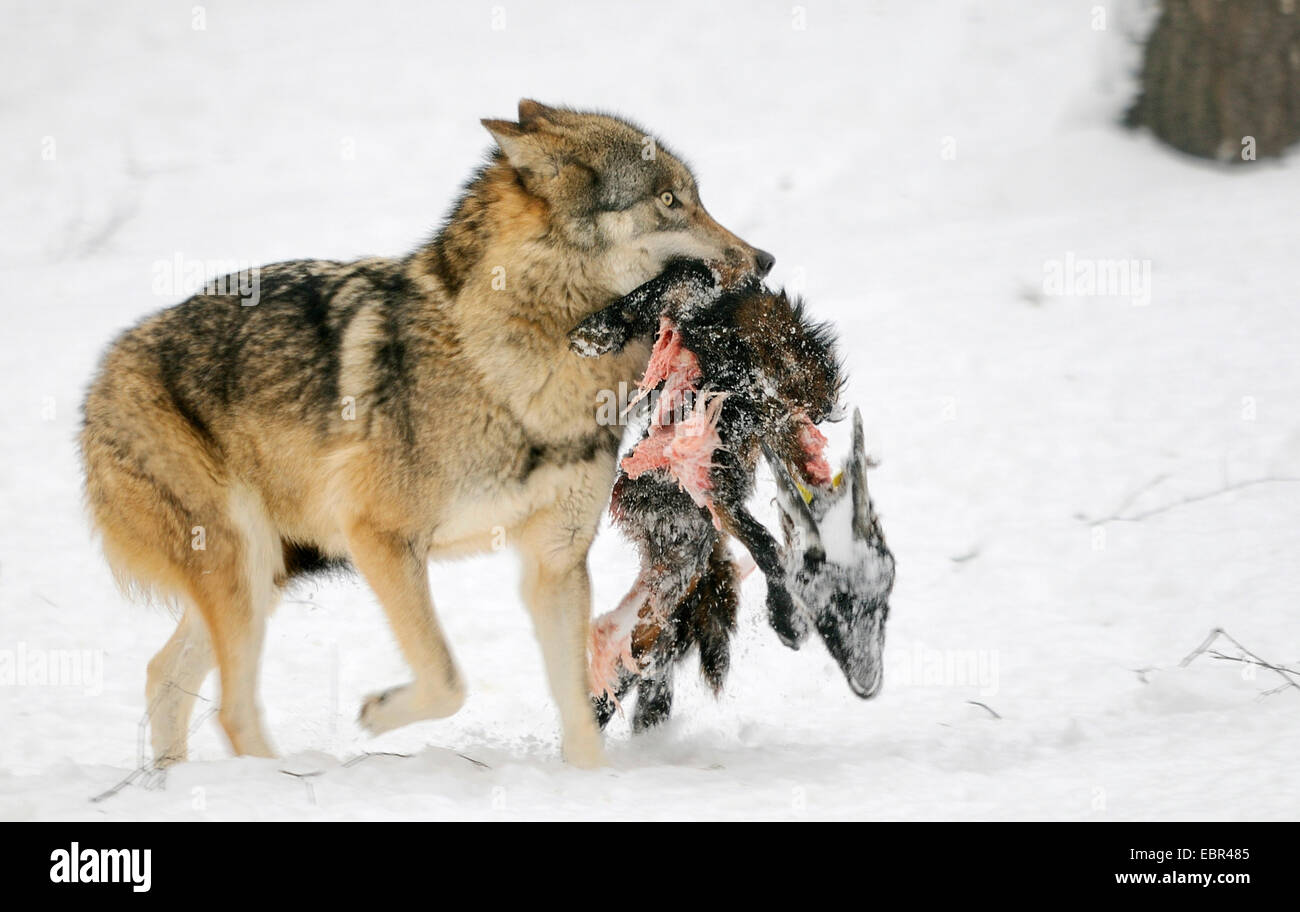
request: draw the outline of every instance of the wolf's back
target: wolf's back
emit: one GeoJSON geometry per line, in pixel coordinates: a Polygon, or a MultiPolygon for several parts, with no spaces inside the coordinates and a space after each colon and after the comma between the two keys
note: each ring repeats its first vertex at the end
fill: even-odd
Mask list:
{"type": "MultiPolygon", "coordinates": [[[[193,562],[195,528],[209,532],[228,515],[231,485],[261,469],[259,451],[273,458],[296,442],[271,435],[270,427],[297,427],[294,437],[321,440],[337,431],[344,343],[351,325],[361,310],[393,317],[377,321],[379,337],[370,341],[381,350],[386,343],[381,334],[399,332],[397,315],[410,291],[399,261],[374,259],[347,263],[302,260],[275,264],[252,271],[256,304],[241,295],[203,292],[153,315],[120,335],[108,348],[85,398],[80,442],[85,472],[87,506],[122,585],[171,593],[184,589],[184,575],[174,571],[193,562]]],[[[248,277],[210,283],[209,288],[248,288],[248,277]]]]}

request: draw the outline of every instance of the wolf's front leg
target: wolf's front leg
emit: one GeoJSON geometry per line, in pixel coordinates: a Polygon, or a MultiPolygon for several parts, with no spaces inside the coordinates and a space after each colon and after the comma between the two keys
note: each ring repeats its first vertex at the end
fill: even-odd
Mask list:
{"type": "Polygon", "coordinates": [[[425,551],[399,534],[386,532],[363,520],[351,523],[346,533],[352,559],[379,599],[404,656],[414,675],[413,682],[370,695],[362,706],[359,721],[373,735],[420,720],[442,718],[455,714],[465,700],[465,687],[437,620],[429,588],[425,551]]]}
{"type": "Polygon", "coordinates": [[[543,654],[550,688],[561,718],[563,755],[566,761],[582,768],[595,768],[605,764],[602,738],[588,690],[587,655],[592,598],[586,557],[595,528],[578,530],[572,512],[556,507],[534,514],[518,532],[517,547],[521,556],[523,598],[531,614],[543,654]]]}

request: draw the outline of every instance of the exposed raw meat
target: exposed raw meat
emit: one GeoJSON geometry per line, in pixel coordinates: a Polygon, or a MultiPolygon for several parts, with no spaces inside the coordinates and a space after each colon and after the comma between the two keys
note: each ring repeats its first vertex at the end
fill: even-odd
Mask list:
{"type": "Polygon", "coordinates": [[[642,608],[650,595],[643,579],[639,580],[615,609],[597,618],[592,624],[590,636],[590,653],[588,669],[588,687],[594,696],[607,696],[617,704],[616,689],[622,667],[633,674],[639,670],[631,648],[632,635],[642,608]]]}
{"type": "Polygon", "coordinates": [[[824,454],[828,439],[804,413],[797,416],[800,425],[798,439],[806,457],[803,467],[808,479],[820,486],[830,486],[832,482],[832,470],[824,454]]]}
{"type": "Polygon", "coordinates": [[[721,527],[708,493],[713,488],[710,476],[714,453],[722,444],[716,425],[726,393],[699,392],[697,386],[701,373],[697,356],[684,346],[676,326],[667,316],[661,318],[660,328],[645,374],[640,383],[636,402],[662,383],[653,411],[648,434],[620,464],[632,480],[649,471],[663,469],[671,475],[697,506],[709,508],[716,529],[721,527]]]}

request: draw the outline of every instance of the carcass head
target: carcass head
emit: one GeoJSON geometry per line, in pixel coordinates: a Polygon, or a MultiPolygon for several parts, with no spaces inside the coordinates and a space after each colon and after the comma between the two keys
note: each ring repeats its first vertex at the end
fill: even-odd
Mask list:
{"type": "Polygon", "coordinates": [[[843,470],[830,487],[810,490],[799,485],[767,446],[763,449],[776,479],[784,542],[783,555],[788,587],[800,616],[794,619],[795,635],[782,638],[795,649],[811,629],[816,629],[855,693],[865,699],[875,696],[883,681],[883,646],[896,565],[887,546],[867,488],[866,472],[868,467],[860,412],[855,409],[852,451],[843,470]]]}

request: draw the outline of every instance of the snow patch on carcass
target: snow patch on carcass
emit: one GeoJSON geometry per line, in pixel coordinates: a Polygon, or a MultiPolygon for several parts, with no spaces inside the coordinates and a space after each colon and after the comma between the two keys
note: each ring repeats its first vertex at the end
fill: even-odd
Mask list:
{"type": "Polygon", "coordinates": [[[829,506],[819,523],[818,533],[826,556],[826,560],[832,563],[847,566],[855,565],[865,558],[866,552],[875,550],[868,547],[864,541],[854,535],[852,527],[853,517],[853,504],[851,496],[842,496],[829,506]]]}

